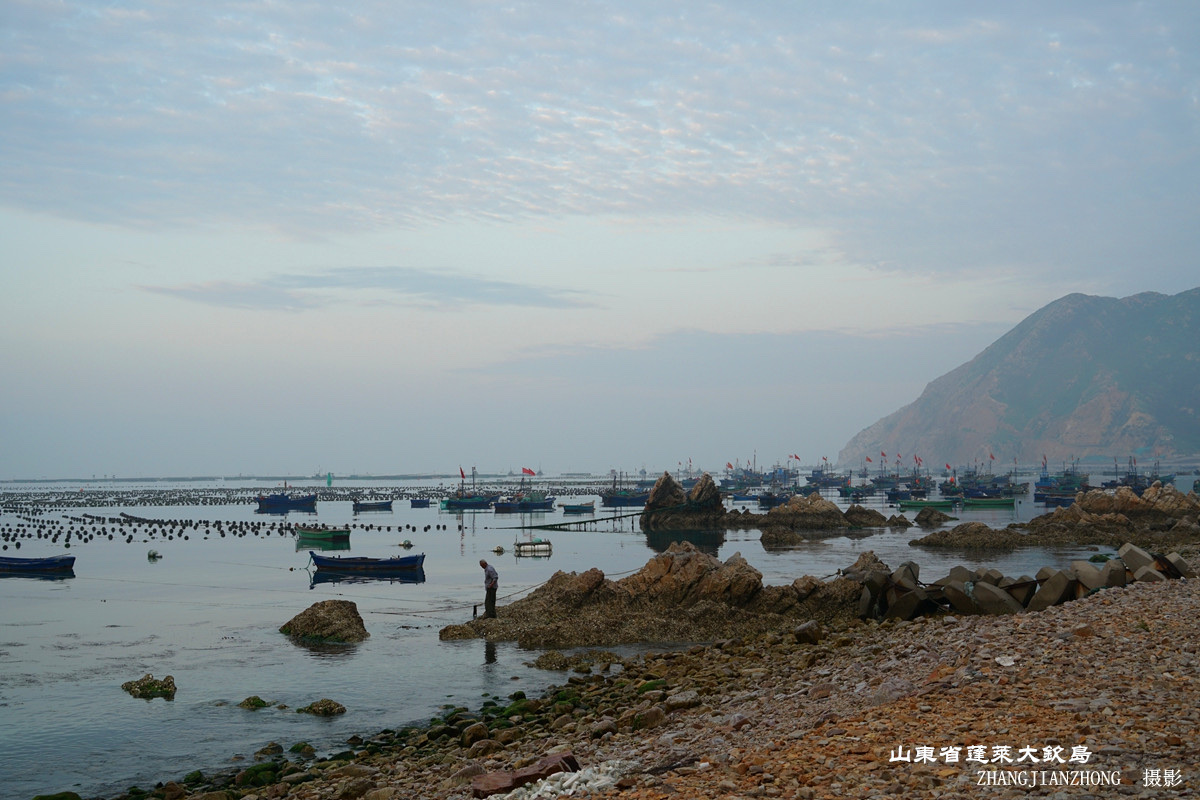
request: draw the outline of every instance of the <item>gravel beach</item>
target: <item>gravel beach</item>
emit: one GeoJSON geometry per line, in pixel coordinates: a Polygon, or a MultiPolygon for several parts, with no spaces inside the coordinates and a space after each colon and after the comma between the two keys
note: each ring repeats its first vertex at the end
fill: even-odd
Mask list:
{"type": "Polygon", "coordinates": [[[582,769],[574,780],[519,788],[511,797],[722,798],[759,797],[816,798],[1188,797],[1200,789],[1200,698],[1196,676],[1196,622],[1200,617],[1200,581],[1177,580],[1108,589],[1041,612],[999,617],[934,616],[907,622],[867,622],[836,628],[774,633],[633,659],[579,667],[569,680],[529,706],[516,699],[508,722],[484,726],[471,711],[448,716],[446,725],[418,731],[385,732],[332,761],[287,764],[266,786],[250,787],[244,772],[239,786],[162,785],[153,793],[166,797],[340,799],[467,798],[481,775],[518,770],[554,753],[572,753],[582,769]]]}

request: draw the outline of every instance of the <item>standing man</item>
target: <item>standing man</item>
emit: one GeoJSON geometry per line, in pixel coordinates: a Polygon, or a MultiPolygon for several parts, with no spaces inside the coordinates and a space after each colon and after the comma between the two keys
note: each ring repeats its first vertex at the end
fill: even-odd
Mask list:
{"type": "Polygon", "coordinates": [[[496,618],[496,596],[498,585],[498,574],[495,568],[489,564],[486,560],[481,559],[479,563],[484,570],[485,606],[484,618],[496,618]]]}

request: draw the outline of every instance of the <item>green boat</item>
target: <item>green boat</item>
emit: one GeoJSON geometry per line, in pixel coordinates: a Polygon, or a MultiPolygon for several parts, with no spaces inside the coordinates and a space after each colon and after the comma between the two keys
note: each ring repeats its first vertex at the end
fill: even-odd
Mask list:
{"type": "Polygon", "coordinates": [[[985,508],[992,507],[1001,508],[1014,506],[1015,500],[1013,497],[996,497],[976,498],[966,497],[963,501],[965,507],[985,508]]]}
{"type": "Polygon", "coordinates": [[[298,539],[309,541],[327,542],[348,541],[350,534],[349,526],[335,528],[321,527],[297,524],[294,528],[294,532],[298,539]]]}
{"type": "Polygon", "coordinates": [[[955,501],[951,499],[939,499],[935,500],[921,499],[913,499],[909,500],[900,500],[896,502],[901,510],[932,508],[941,510],[946,509],[952,509],[955,501]]]}

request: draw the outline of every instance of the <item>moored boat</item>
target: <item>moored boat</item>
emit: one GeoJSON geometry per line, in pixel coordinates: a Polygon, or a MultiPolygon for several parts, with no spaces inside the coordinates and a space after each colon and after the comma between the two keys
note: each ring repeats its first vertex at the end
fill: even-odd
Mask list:
{"type": "Polygon", "coordinates": [[[564,514],[584,514],[593,513],[595,509],[595,501],[590,501],[586,503],[565,503],[560,505],[564,514]]]}
{"type": "Polygon", "coordinates": [[[296,524],[292,529],[298,538],[322,541],[329,541],[348,540],[350,535],[350,527],[346,526],[333,528],[321,526],[296,524]]]}
{"type": "Polygon", "coordinates": [[[1015,503],[1015,497],[972,497],[968,496],[963,498],[963,505],[968,508],[1005,507],[1013,507],[1015,503]]]}
{"type": "Polygon", "coordinates": [[[306,510],[315,511],[317,497],[316,493],[304,495],[291,495],[286,492],[279,492],[268,494],[259,494],[256,499],[258,504],[257,512],[285,512],[291,510],[306,510]]]}
{"type": "Polygon", "coordinates": [[[426,554],[385,558],[324,556],[309,550],[311,561],[318,571],[324,570],[332,572],[370,573],[418,569],[422,569],[426,554]]]}
{"type": "Polygon", "coordinates": [[[72,572],[76,556],[66,555],[53,556],[36,558],[6,557],[0,557],[0,572],[27,574],[59,574],[72,572]]]}
{"type": "Polygon", "coordinates": [[[430,508],[430,498],[424,497],[415,497],[410,499],[410,508],[430,508]]]}
{"type": "Polygon", "coordinates": [[[393,511],[393,500],[389,499],[387,500],[357,500],[353,501],[353,510],[355,514],[364,511],[393,511]]]}
{"type": "Polygon", "coordinates": [[[899,500],[897,504],[901,510],[932,508],[941,510],[944,509],[951,509],[954,505],[955,501],[952,499],[909,499],[907,500],[899,500]]]}

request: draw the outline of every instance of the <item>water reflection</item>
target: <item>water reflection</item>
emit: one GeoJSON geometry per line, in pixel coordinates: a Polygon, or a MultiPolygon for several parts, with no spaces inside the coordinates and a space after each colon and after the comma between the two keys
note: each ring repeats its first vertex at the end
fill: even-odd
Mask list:
{"type": "Polygon", "coordinates": [[[486,664],[494,664],[497,660],[497,652],[496,643],[489,640],[485,640],[485,646],[484,651],[486,664]]]}
{"type": "Polygon", "coordinates": [[[11,578],[21,578],[46,581],[60,581],[76,577],[73,569],[51,573],[8,572],[0,571],[0,579],[11,578]]]}
{"type": "Polygon", "coordinates": [[[296,552],[305,552],[311,550],[324,552],[329,551],[349,551],[351,547],[349,539],[333,540],[310,539],[303,537],[299,537],[295,543],[295,548],[296,552]]]}
{"type": "Polygon", "coordinates": [[[358,647],[357,643],[335,643],[311,640],[298,637],[288,637],[293,643],[307,651],[311,655],[322,660],[337,660],[350,659],[357,651],[358,647]]]}
{"type": "Polygon", "coordinates": [[[329,584],[404,583],[413,584],[424,583],[426,579],[424,568],[416,569],[390,570],[373,570],[369,572],[341,572],[321,570],[310,573],[310,589],[319,584],[329,584]]]}
{"type": "Polygon", "coordinates": [[[719,549],[725,542],[725,529],[714,529],[712,530],[692,530],[648,531],[644,532],[648,546],[657,553],[664,553],[673,542],[688,542],[696,546],[698,550],[714,557],[718,556],[719,549]]]}

